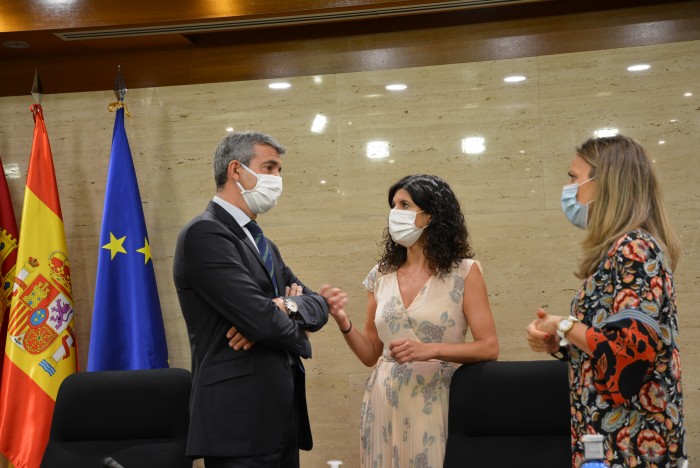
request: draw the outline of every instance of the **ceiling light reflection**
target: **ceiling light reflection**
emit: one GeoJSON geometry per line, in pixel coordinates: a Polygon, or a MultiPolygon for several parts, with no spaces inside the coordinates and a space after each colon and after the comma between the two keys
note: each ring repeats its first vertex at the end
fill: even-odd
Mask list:
{"type": "Polygon", "coordinates": [[[636,64],[628,67],[627,68],[628,71],[642,71],[650,69],[652,67],[648,64],[636,64]]]}
{"type": "Polygon", "coordinates": [[[597,138],[609,137],[616,136],[619,132],[620,131],[616,128],[602,128],[594,131],[594,136],[597,138]]]}
{"type": "Polygon", "coordinates": [[[463,153],[468,154],[479,154],[485,152],[485,139],[481,137],[470,137],[462,139],[461,144],[461,148],[463,153]]]}
{"type": "Polygon", "coordinates": [[[6,179],[19,179],[20,177],[20,172],[18,163],[11,163],[4,165],[4,171],[6,179]]]}
{"type": "Polygon", "coordinates": [[[505,78],[504,79],[505,82],[511,83],[515,83],[525,81],[527,78],[525,76],[519,75],[513,75],[505,78]]]}
{"type": "Polygon", "coordinates": [[[316,114],[316,115],[312,124],[311,128],[311,132],[316,133],[322,133],[324,130],[326,126],[327,122],[327,117],[324,116],[320,114],[316,114]]]}
{"type": "Polygon", "coordinates": [[[685,94],[684,92],[684,97],[688,97],[693,96],[693,93],[691,92],[686,92],[685,94]]]}
{"type": "Polygon", "coordinates": [[[394,83],[396,84],[390,84],[386,86],[386,89],[392,91],[401,91],[407,89],[407,85],[398,83],[394,83]]]}
{"type": "Polygon", "coordinates": [[[371,141],[367,143],[366,152],[366,157],[370,159],[380,159],[385,158],[389,156],[389,143],[385,141],[371,141]]]}
{"type": "Polygon", "coordinates": [[[267,86],[271,89],[287,89],[291,87],[291,84],[287,82],[273,82],[275,83],[271,83],[267,86]]]}

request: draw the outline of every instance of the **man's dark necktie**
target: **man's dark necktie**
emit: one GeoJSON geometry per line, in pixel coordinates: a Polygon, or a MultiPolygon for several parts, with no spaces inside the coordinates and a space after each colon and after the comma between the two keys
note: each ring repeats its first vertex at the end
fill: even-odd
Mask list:
{"type": "Polygon", "coordinates": [[[255,242],[263,262],[269,274],[275,289],[275,294],[278,295],[277,284],[275,278],[274,266],[271,252],[267,241],[260,226],[254,221],[251,221],[245,225],[251,234],[255,242]]]}

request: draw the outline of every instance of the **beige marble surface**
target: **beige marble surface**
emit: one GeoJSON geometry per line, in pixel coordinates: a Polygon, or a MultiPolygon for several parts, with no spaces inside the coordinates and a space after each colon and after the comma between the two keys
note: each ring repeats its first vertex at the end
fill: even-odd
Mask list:
{"type": "MultiPolygon", "coordinates": [[[[357,327],[364,323],[366,294],[360,283],[377,259],[379,241],[388,213],[386,190],[392,182],[409,173],[432,173],[444,177],[455,190],[465,213],[477,259],[483,264],[500,341],[502,360],[539,359],[526,345],[523,332],[539,305],[564,314],[579,282],[573,275],[581,232],[571,226],[560,211],[559,198],[574,148],[599,128],[612,127],[641,141],[656,161],[671,218],[683,242],[683,260],[676,270],[689,447],[692,461],[700,452],[697,434],[700,429],[700,320],[697,311],[700,270],[696,257],[700,252],[699,212],[700,144],[700,41],[612,50],[398,70],[289,78],[291,89],[270,91],[267,80],[205,85],[128,90],[126,101],[133,117],[125,123],[138,175],[162,305],[172,367],[190,368],[189,345],[171,277],[174,243],[180,227],[203,209],[214,193],[211,165],[213,150],[228,128],[258,130],[273,135],[290,150],[284,161],[285,192],[276,209],[259,219],[267,235],[277,241],[288,264],[313,289],[327,281],[345,288],[352,296],[348,310],[357,327]],[[486,149],[482,154],[462,154],[461,139],[475,136],[484,137],[486,149]],[[388,141],[389,157],[369,160],[365,152],[368,141],[388,141]],[[316,113],[329,119],[323,134],[309,132],[316,113]],[[652,65],[648,71],[630,73],[625,67],[640,62],[652,65]],[[516,73],[528,80],[508,85],[502,78],[516,73]],[[389,83],[406,83],[405,91],[386,91],[389,83]]],[[[106,108],[115,99],[111,91],[43,96],[43,106],[56,169],[72,270],[80,360],[84,368],[87,359],[101,217],[114,117],[106,108]]],[[[315,357],[308,363],[307,384],[316,449],[301,456],[303,467],[323,467],[327,459],[342,459],[348,467],[357,466],[359,445],[359,405],[369,371],[348,350],[333,323],[312,337],[315,357]]],[[[7,169],[15,168],[21,176],[9,180],[16,213],[19,218],[33,129],[28,96],[0,98],[0,155],[7,169]]]]}

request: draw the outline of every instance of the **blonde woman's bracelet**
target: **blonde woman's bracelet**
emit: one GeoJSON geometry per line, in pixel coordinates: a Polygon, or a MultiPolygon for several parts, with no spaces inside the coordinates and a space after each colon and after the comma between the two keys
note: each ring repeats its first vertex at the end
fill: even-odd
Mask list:
{"type": "Polygon", "coordinates": [[[349,333],[352,329],[353,326],[351,321],[349,318],[350,326],[346,329],[348,330],[344,330],[340,329],[341,333],[345,334],[349,333]]]}

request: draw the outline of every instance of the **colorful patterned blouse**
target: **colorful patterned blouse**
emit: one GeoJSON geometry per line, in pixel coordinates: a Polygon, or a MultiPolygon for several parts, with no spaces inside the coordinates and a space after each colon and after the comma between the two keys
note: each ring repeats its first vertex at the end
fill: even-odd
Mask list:
{"type": "Polygon", "coordinates": [[[653,237],[645,231],[635,230],[623,235],[610,250],[593,275],[586,279],[581,289],[572,302],[572,314],[590,327],[586,336],[593,358],[571,346],[569,373],[572,409],[572,465],[578,468],[583,462],[583,445],[579,438],[588,432],[605,435],[605,453],[611,468],[634,467],[685,467],[686,451],[675,291],[670,265],[653,237]]]}

